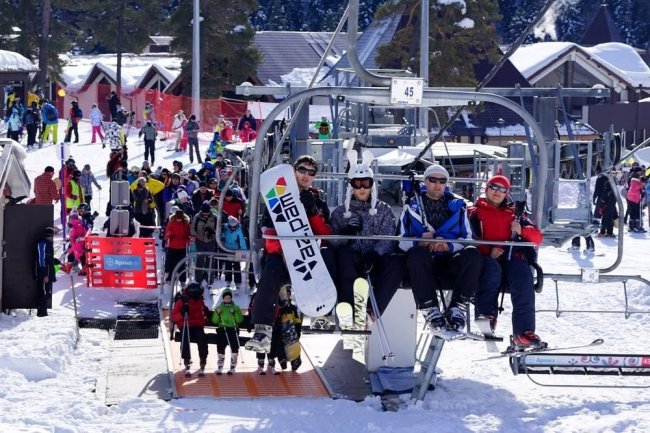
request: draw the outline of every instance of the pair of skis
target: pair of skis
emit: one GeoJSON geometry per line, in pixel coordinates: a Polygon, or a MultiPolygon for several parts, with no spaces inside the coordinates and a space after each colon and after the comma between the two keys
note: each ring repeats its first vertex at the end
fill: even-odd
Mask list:
{"type": "Polygon", "coordinates": [[[531,354],[547,352],[571,350],[576,349],[582,349],[601,345],[605,342],[602,338],[598,338],[587,344],[583,344],[551,348],[547,346],[545,347],[517,351],[511,346],[500,354],[477,360],[478,361],[485,361],[494,359],[509,358],[513,358],[525,356],[531,354]]]}

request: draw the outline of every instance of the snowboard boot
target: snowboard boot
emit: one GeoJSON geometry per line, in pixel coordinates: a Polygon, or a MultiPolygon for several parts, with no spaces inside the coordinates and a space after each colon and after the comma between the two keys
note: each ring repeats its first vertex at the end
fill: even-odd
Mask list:
{"type": "Polygon", "coordinates": [[[201,359],[200,362],[200,368],[198,372],[198,376],[201,377],[205,377],[205,371],[206,361],[205,359],[201,359]]]}
{"type": "Polygon", "coordinates": [[[233,375],[235,371],[237,363],[238,357],[238,353],[234,353],[232,354],[231,355],[230,364],[230,368],[227,373],[229,375],[233,375]]]}
{"type": "Polygon", "coordinates": [[[438,306],[432,306],[430,307],[421,308],[420,310],[425,320],[427,329],[432,330],[438,330],[443,329],[446,325],[445,320],[438,306]]]}
{"type": "Polygon", "coordinates": [[[287,369],[288,365],[287,364],[287,360],[285,359],[283,359],[279,361],[280,366],[283,371],[287,369]]]}
{"type": "Polygon", "coordinates": [[[255,331],[253,336],[245,345],[245,349],[263,353],[270,353],[271,340],[272,328],[270,325],[259,324],[255,324],[255,331]]]}
{"type": "Polygon", "coordinates": [[[275,368],[275,361],[274,359],[270,359],[268,363],[268,370],[270,374],[275,375],[279,375],[280,373],[280,371],[275,368]]]}
{"type": "Polygon", "coordinates": [[[461,308],[457,305],[449,308],[445,315],[446,320],[448,329],[455,331],[460,330],[465,326],[465,314],[461,308]]]}
{"type": "Polygon", "coordinates": [[[291,367],[292,371],[297,371],[301,365],[302,363],[301,358],[299,357],[291,361],[291,367]]]}
{"type": "Polygon", "coordinates": [[[222,375],[225,361],[225,354],[218,354],[217,369],[216,368],[215,374],[219,376],[222,375]]]}
{"type": "Polygon", "coordinates": [[[512,342],[515,350],[520,351],[531,350],[535,350],[540,349],[546,347],[546,343],[542,342],[539,336],[538,336],[532,331],[527,331],[522,334],[513,337],[512,342]]]}

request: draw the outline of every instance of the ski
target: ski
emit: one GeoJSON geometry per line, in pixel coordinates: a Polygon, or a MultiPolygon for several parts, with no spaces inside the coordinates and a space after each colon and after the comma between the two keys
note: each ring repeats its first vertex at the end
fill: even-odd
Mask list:
{"type": "Polygon", "coordinates": [[[517,357],[525,356],[531,354],[558,351],[587,348],[602,345],[605,341],[601,338],[599,338],[587,344],[583,344],[577,345],[552,348],[546,347],[537,349],[533,349],[520,351],[516,351],[508,350],[501,352],[501,354],[481,359],[475,361],[484,361],[494,359],[517,357]]]}
{"type": "Polygon", "coordinates": [[[437,330],[432,330],[431,332],[434,337],[440,338],[446,341],[463,340],[486,341],[484,335],[463,331],[458,330],[442,329],[437,330]]]}

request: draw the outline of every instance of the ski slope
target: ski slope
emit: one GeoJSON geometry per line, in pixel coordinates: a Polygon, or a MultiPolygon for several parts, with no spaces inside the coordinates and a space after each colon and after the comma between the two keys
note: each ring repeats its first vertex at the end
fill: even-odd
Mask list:
{"type": "MultiPolygon", "coordinates": [[[[133,397],[108,408],[97,399],[95,389],[104,371],[108,345],[108,333],[98,330],[82,330],[77,344],[69,277],[63,275],[56,284],[50,317],[37,318],[20,309],[10,316],[0,314],[0,432],[251,432],[255,431],[316,433],[331,432],[410,432],[650,432],[650,391],[626,389],[549,388],[536,386],[525,378],[511,373],[506,359],[476,362],[492,354],[484,342],[458,341],[446,344],[438,366],[442,371],[436,390],[427,394],[425,401],[396,413],[382,412],[379,397],[369,397],[362,402],[326,399],[273,399],[216,401],[208,399],[180,399],[168,402],[133,397]]],[[[650,353],[648,334],[650,315],[634,314],[626,320],[623,314],[598,314],[566,313],[557,318],[554,313],[538,313],[537,332],[553,347],[587,343],[597,338],[604,338],[604,345],[594,350],[600,353],[650,353]]],[[[562,308],[594,310],[623,308],[622,285],[561,283],[560,290],[562,308]]],[[[616,252],[615,239],[596,240],[596,251],[605,255],[592,257],[549,247],[541,248],[539,261],[547,272],[577,274],[580,267],[606,267],[614,261],[616,252]]],[[[81,317],[110,317],[115,314],[115,301],[153,299],[155,292],[87,289],[81,278],[74,276],[81,317]]],[[[648,235],[625,234],[625,258],[615,274],[639,274],[650,280],[648,235]]],[[[103,188],[101,205],[96,190],[93,207],[101,210],[105,206],[108,186],[104,173],[109,151],[97,145],[73,145],[71,153],[80,167],[89,162],[103,188]]],[[[29,176],[33,179],[48,164],[57,167],[58,160],[53,147],[30,152],[26,163],[29,176]]],[[[630,308],[650,311],[650,289],[631,281],[628,285],[630,308]]],[[[552,281],[546,280],[544,291],[536,297],[539,309],[555,309],[555,292],[552,281]]],[[[158,142],[157,164],[169,167],[175,158],[189,164],[188,156],[164,151],[165,142],[158,142]]],[[[137,139],[137,131],[131,130],[129,167],[142,162],[143,145],[137,139]]],[[[616,385],[650,383],[648,378],[590,378],[589,383],[602,380],[616,385]]],[[[498,334],[507,335],[510,330],[510,303],[506,297],[506,311],[499,319],[498,334]]],[[[90,126],[84,121],[80,128],[82,142],[89,142],[90,126]]],[[[563,384],[581,378],[563,375],[559,379],[563,384]]],[[[502,351],[507,343],[498,343],[502,351]]],[[[212,346],[210,356],[217,356],[212,346]]]]}

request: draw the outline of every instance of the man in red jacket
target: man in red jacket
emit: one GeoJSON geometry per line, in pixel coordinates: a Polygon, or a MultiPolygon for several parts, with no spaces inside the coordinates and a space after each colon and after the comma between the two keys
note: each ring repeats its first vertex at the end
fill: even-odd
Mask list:
{"type": "Polygon", "coordinates": [[[480,245],[479,249],[484,257],[479,288],[476,295],[475,307],[477,316],[483,316],[495,325],[497,313],[498,297],[503,275],[511,296],[513,308],[512,316],[513,336],[513,343],[517,349],[542,347],[543,343],[535,333],[535,295],[533,277],[528,264],[528,259],[531,247],[513,247],[499,246],[498,241],[522,240],[540,245],[542,241],[542,232],[525,216],[516,214],[513,204],[507,199],[510,183],[506,177],[497,174],[487,181],[485,197],[478,198],[475,207],[470,210],[470,222],[475,239],[495,241],[495,245],[480,245]]]}
{"type": "MultiPolygon", "coordinates": [[[[245,349],[269,353],[270,349],[274,310],[274,306],[278,301],[280,288],[290,279],[282,254],[280,240],[266,239],[265,244],[266,258],[265,265],[261,273],[252,313],[252,320],[255,325],[255,334],[246,344],[245,349]]],[[[295,175],[300,193],[300,200],[305,209],[312,230],[315,235],[332,235],[332,229],[328,224],[330,213],[327,204],[320,196],[320,191],[312,187],[317,171],[317,161],[309,155],[298,156],[293,165],[295,175]]],[[[334,280],[335,258],[333,252],[324,241],[321,245],[321,254],[328,270],[334,280]]],[[[262,233],[272,235],[277,234],[267,208],[261,221],[262,233]]]]}
{"type": "MultiPolygon", "coordinates": [[[[177,206],[173,206],[170,210],[170,214],[169,221],[165,230],[166,251],[165,268],[167,282],[171,281],[172,272],[176,266],[182,259],[186,257],[186,250],[191,238],[189,217],[177,206]]],[[[185,268],[183,265],[179,270],[179,280],[183,285],[186,280],[186,275],[185,268]]]]}
{"type": "Polygon", "coordinates": [[[51,205],[53,201],[55,202],[60,199],[56,184],[53,179],[54,173],[55,171],[53,167],[47,166],[42,174],[38,176],[34,179],[34,193],[35,195],[33,204],[42,205],[51,205]]]}

